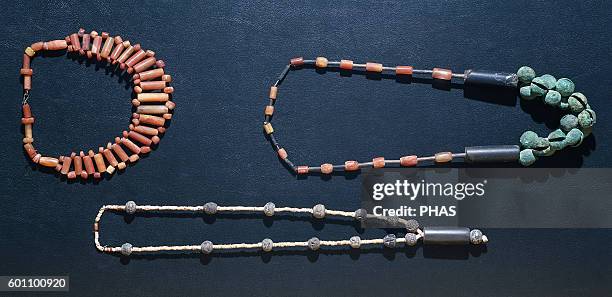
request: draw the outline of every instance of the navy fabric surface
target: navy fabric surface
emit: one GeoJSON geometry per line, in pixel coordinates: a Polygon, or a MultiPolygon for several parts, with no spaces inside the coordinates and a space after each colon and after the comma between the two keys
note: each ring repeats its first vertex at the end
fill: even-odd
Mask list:
{"type": "MultiPolygon", "coordinates": [[[[262,205],[271,200],[278,205],[309,207],[320,202],[333,209],[353,210],[359,207],[359,175],[297,178],[281,164],[260,129],[269,87],[292,56],[342,58],[428,68],[447,67],[458,71],[475,68],[513,72],[522,65],[531,65],[537,72],[570,77],[598,113],[597,129],[581,148],[569,150],[537,163],[541,167],[610,167],[612,88],[610,49],[612,45],[612,4],[605,1],[499,1],[495,4],[476,1],[374,1],[368,4],[347,1],[293,2],[243,1],[118,1],[111,3],[75,1],[4,2],[1,23],[0,79],[3,93],[2,124],[0,243],[0,275],[70,275],[73,296],[202,296],[220,295],[365,296],[448,295],[471,296],[606,296],[612,289],[612,232],[605,230],[484,230],[492,240],[486,249],[450,249],[423,248],[350,252],[231,253],[204,257],[200,255],[157,255],[123,258],[96,252],[91,225],[100,206],[133,200],[141,204],[200,205],[208,201],[236,205],[262,205]],[[174,78],[176,113],[158,148],[122,173],[96,183],[73,183],[32,165],[22,150],[20,123],[21,85],[18,74],[24,47],[36,41],[61,38],[81,27],[118,34],[158,53],[174,78]]],[[[291,72],[280,89],[274,125],[278,139],[297,164],[340,163],[347,159],[367,160],[375,156],[427,155],[442,150],[457,151],[468,145],[515,144],[526,128],[542,133],[558,127],[558,113],[539,104],[524,104],[505,93],[460,89],[440,90],[425,80],[407,81],[305,69],[291,72]]],[[[35,58],[31,104],[36,121],[34,132],[36,148],[48,155],[68,154],[72,150],[95,148],[113,138],[129,125],[131,89],[123,77],[104,66],[62,56],[35,58]]],[[[353,223],[325,224],[307,219],[262,220],[260,216],[221,217],[213,220],[199,216],[126,217],[110,214],[101,222],[103,244],[196,244],[208,239],[217,242],[255,242],[270,236],[274,241],[320,238],[379,237],[383,230],[359,230],[353,223]]]]}

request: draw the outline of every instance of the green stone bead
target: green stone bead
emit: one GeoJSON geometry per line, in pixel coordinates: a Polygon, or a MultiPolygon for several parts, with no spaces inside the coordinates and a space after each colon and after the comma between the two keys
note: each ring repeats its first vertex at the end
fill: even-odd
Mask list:
{"type": "Polygon", "coordinates": [[[564,132],[562,130],[558,129],[549,134],[548,136],[548,140],[550,145],[550,148],[557,151],[562,149],[566,147],[564,141],[566,136],[564,132]]]}
{"type": "Polygon", "coordinates": [[[524,148],[532,149],[537,147],[538,143],[540,137],[535,132],[531,131],[526,131],[521,135],[520,140],[521,146],[524,148]]]}
{"type": "Polygon", "coordinates": [[[520,88],[520,97],[526,100],[531,100],[535,98],[537,96],[533,94],[532,94],[530,86],[524,86],[520,88]]]}
{"type": "Polygon", "coordinates": [[[578,122],[581,128],[589,128],[593,126],[594,122],[594,120],[591,114],[590,110],[587,109],[579,113],[577,117],[578,118],[578,122]]]}
{"type": "Polygon", "coordinates": [[[547,93],[544,100],[546,104],[556,107],[560,105],[561,101],[561,95],[558,91],[554,90],[551,90],[547,92],[547,93]]]}
{"type": "Polygon", "coordinates": [[[577,92],[575,93],[574,93],[568,98],[568,102],[570,110],[575,113],[578,113],[585,109],[585,108],[588,104],[587,103],[587,99],[585,95],[581,93],[577,92]]]}
{"type": "Polygon", "coordinates": [[[554,89],[556,85],[557,80],[556,79],[554,76],[547,74],[545,74],[540,77],[543,82],[543,85],[549,90],[554,89]]]}
{"type": "Polygon", "coordinates": [[[520,156],[519,160],[522,165],[525,166],[529,166],[535,162],[536,161],[536,157],[534,154],[532,149],[525,149],[520,152],[520,156]]]}
{"type": "Polygon", "coordinates": [[[547,92],[547,90],[541,87],[539,86],[541,85],[536,84],[538,78],[535,78],[532,82],[530,86],[531,90],[531,94],[534,96],[544,96],[547,92]]]}
{"type": "Polygon", "coordinates": [[[528,84],[535,78],[536,74],[534,70],[530,67],[526,66],[523,66],[518,69],[517,74],[518,78],[521,83],[528,84]]]}
{"type": "Polygon", "coordinates": [[[541,150],[549,147],[550,145],[550,144],[547,138],[539,137],[538,138],[536,142],[535,149],[537,149],[541,150]]]}
{"type": "Polygon", "coordinates": [[[569,131],[578,126],[578,121],[577,117],[571,114],[566,114],[568,115],[563,116],[560,121],[560,126],[562,130],[566,132],[569,131]]]}
{"type": "Polygon", "coordinates": [[[575,85],[570,79],[566,78],[562,78],[556,81],[555,89],[564,97],[567,97],[571,95],[574,91],[575,89],[575,85]]]}
{"type": "Polygon", "coordinates": [[[578,129],[574,128],[567,133],[565,141],[568,146],[579,146],[582,142],[584,136],[583,132],[578,129]]]}

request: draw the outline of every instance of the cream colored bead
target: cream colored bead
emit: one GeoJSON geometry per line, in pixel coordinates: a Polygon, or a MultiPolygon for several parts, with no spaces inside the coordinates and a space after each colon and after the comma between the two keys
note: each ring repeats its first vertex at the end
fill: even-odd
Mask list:
{"type": "Polygon", "coordinates": [[[328,63],[328,62],[327,58],[323,57],[317,57],[316,60],[315,65],[318,67],[323,68],[327,67],[328,63]]]}
{"type": "Polygon", "coordinates": [[[453,157],[451,152],[438,152],[440,153],[436,153],[434,158],[436,163],[442,163],[449,162],[451,161],[453,157]]]}
{"type": "Polygon", "coordinates": [[[24,132],[25,138],[33,138],[32,125],[33,124],[25,124],[24,127],[24,132]]]}
{"type": "Polygon", "coordinates": [[[36,52],[30,47],[27,47],[25,50],[25,54],[31,57],[33,57],[34,56],[36,52]]]}
{"type": "Polygon", "coordinates": [[[272,86],[270,89],[269,96],[270,99],[275,100],[277,97],[278,88],[276,86],[272,86]]]}
{"type": "Polygon", "coordinates": [[[266,133],[267,134],[271,134],[275,131],[274,130],[272,126],[271,123],[265,123],[264,126],[263,126],[266,133]]]}

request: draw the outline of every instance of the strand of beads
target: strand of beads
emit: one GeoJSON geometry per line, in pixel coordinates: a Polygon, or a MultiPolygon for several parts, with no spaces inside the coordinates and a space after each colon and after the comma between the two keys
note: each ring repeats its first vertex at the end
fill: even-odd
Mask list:
{"type": "Polygon", "coordinates": [[[276,248],[307,248],[311,250],[317,250],[322,247],[340,247],[345,246],[357,249],[369,245],[382,245],[388,248],[395,248],[402,244],[413,247],[421,239],[424,244],[442,245],[463,244],[486,244],[489,240],[480,230],[457,227],[427,227],[421,228],[416,220],[406,220],[396,217],[377,217],[370,215],[363,209],[352,212],[326,209],[324,205],[318,204],[311,208],[277,207],[271,202],[261,207],[233,206],[220,206],[213,202],[209,202],[202,206],[168,206],[138,205],[134,201],[129,201],[124,205],[106,205],[101,207],[95,219],[93,228],[95,245],[98,251],[109,253],[120,253],[126,256],[136,253],[145,253],[173,251],[178,252],[200,252],[208,255],[215,250],[258,249],[269,252],[276,248]],[[274,242],[268,238],[256,243],[234,243],[216,244],[208,240],[196,245],[171,245],[138,247],[126,242],[120,246],[108,246],[100,244],[100,223],[102,216],[107,211],[121,211],[131,215],[137,212],[180,212],[203,213],[207,215],[214,215],[218,213],[230,213],[234,214],[247,213],[260,213],[272,218],[276,213],[307,214],[319,219],[330,217],[350,218],[363,221],[367,218],[374,218],[392,221],[395,226],[402,226],[406,231],[404,236],[398,238],[395,234],[389,233],[382,238],[372,239],[362,239],[358,236],[353,236],[346,240],[321,240],[315,237],[305,241],[274,242]]]}
{"type": "Polygon", "coordinates": [[[24,134],[24,149],[33,162],[41,166],[53,168],[69,179],[87,179],[90,175],[99,180],[104,174],[112,175],[116,169],[125,169],[128,163],[134,163],[144,154],[148,154],[153,146],[160,142],[160,136],[166,131],[167,121],[171,119],[175,103],[170,101],[174,88],[168,85],[172,80],[171,76],[165,73],[165,64],[163,60],[157,60],[153,51],[143,50],[139,44],[132,45],[129,41],[124,41],[121,36],[111,37],[106,31],[99,34],[95,30],[88,34],[82,28],[77,32],[71,34],[64,39],[44,42],[37,42],[26,48],[20,73],[23,77],[24,96],[22,103],[24,134]],[[83,150],[78,153],[73,152],[65,156],[53,157],[41,155],[34,147],[32,129],[34,119],[29,102],[33,72],[30,65],[32,58],[42,51],[61,51],[61,49],[114,65],[133,75],[134,92],[137,97],[131,101],[137,110],[132,115],[132,122],[129,126],[129,130],[124,131],[112,141],[95,149],[83,150]]]}
{"type": "Polygon", "coordinates": [[[520,97],[525,100],[542,99],[546,105],[558,108],[567,112],[560,120],[560,128],[552,132],[545,138],[532,131],[525,131],[520,138],[520,142],[522,149],[520,153],[520,163],[525,166],[531,165],[540,157],[553,155],[557,151],[570,147],[577,147],[583,142],[584,138],[592,133],[593,126],[596,122],[596,115],[588,103],[585,95],[579,92],[575,92],[575,84],[567,78],[556,79],[553,75],[547,74],[537,77],[535,71],[526,65],[516,71],[520,82],[520,97]]]}

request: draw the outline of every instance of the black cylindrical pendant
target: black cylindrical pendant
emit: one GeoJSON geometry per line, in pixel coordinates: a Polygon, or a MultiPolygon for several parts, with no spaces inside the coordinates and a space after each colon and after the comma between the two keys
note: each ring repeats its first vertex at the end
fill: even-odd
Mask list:
{"type": "Polygon", "coordinates": [[[486,85],[492,86],[511,87],[517,87],[518,81],[518,76],[514,73],[499,72],[479,70],[466,70],[464,80],[465,84],[486,85]]]}
{"type": "Polygon", "coordinates": [[[466,245],[470,243],[470,232],[469,228],[461,227],[445,227],[433,226],[431,227],[424,227],[423,230],[424,233],[423,238],[423,244],[430,245],[466,245]]]}
{"type": "Polygon", "coordinates": [[[520,150],[519,146],[515,145],[490,145],[486,146],[481,146],[465,147],[465,161],[469,163],[483,163],[494,162],[498,163],[503,162],[515,162],[519,160],[520,150]]]}

